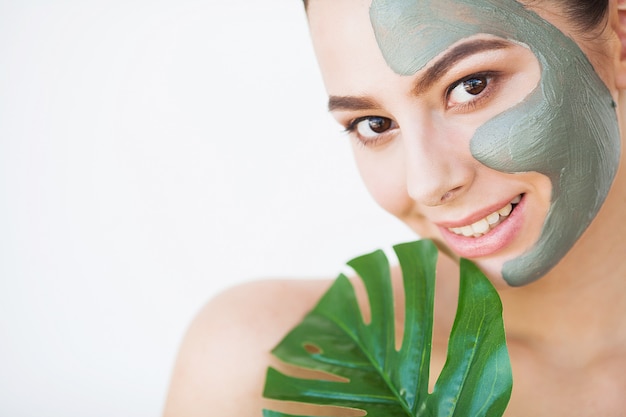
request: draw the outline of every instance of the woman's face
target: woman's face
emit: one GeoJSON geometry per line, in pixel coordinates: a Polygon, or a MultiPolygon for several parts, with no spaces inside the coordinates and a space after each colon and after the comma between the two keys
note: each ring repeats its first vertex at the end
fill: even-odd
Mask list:
{"type": "Polygon", "coordinates": [[[617,169],[620,141],[611,94],[577,45],[547,21],[512,0],[312,0],[308,12],[313,41],[329,96],[329,109],[352,138],[357,164],[368,189],[382,207],[399,218],[422,236],[435,239],[460,256],[473,260],[493,279],[504,278],[509,285],[522,285],[541,277],[563,257],[594,218],[604,200],[617,169]]]}

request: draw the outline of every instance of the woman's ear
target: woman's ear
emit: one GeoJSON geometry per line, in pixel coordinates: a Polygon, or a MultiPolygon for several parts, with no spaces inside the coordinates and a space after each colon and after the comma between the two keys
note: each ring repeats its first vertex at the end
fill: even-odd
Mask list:
{"type": "Polygon", "coordinates": [[[611,25],[619,39],[620,50],[616,60],[615,77],[616,87],[621,90],[626,90],[626,0],[612,0],[610,3],[612,16],[610,17],[611,25]]]}

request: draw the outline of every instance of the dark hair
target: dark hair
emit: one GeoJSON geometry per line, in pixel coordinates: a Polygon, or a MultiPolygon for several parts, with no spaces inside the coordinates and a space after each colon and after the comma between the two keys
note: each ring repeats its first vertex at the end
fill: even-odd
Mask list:
{"type": "MultiPolygon", "coordinates": [[[[567,17],[574,22],[578,30],[584,33],[599,27],[604,21],[608,12],[609,0],[557,0],[566,12],[567,17]]],[[[309,0],[303,0],[305,9],[308,7],[309,0]]],[[[536,2],[537,0],[524,1],[527,4],[536,2]]]]}
{"type": "MultiPolygon", "coordinates": [[[[605,20],[607,16],[609,8],[609,0],[556,0],[569,20],[574,23],[576,29],[582,34],[586,34],[599,28],[604,28],[605,20]]],[[[522,2],[528,5],[546,0],[530,0],[522,2]]]]}

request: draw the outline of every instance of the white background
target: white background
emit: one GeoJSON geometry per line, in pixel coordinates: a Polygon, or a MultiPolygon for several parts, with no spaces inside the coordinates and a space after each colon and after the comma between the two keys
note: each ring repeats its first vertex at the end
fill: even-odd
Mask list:
{"type": "Polygon", "coordinates": [[[351,158],[349,141],[325,110],[326,97],[314,61],[300,0],[40,0],[0,0],[0,417],[159,416],[178,345],[190,320],[202,305],[221,289],[244,281],[269,277],[333,277],[348,258],[414,237],[400,223],[375,206],[361,184],[351,158]]]}

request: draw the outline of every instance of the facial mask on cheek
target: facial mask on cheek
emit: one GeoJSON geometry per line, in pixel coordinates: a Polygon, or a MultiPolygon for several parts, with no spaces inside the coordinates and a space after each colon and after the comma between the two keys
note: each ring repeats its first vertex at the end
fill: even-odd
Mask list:
{"type": "Polygon", "coordinates": [[[540,84],[524,101],[490,120],[478,129],[470,143],[470,151],[476,159],[488,167],[507,173],[536,171],[547,176],[553,185],[551,206],[537,243],[527,252],[503,265],[502,275],[508,284],[515,286],[527,284],[546,274],[567,253],[596,216],[609,191],[619,164],[620,138],[614,102],[608,90],[576,43],[551,24],[513,0],[373,0],[370,15],[378,44],[389,66],[400,75],[413,75],[443,51],[462,39],[479,34],[488,34],[528,45],[540,62],[542,69],[540,84]]]}

